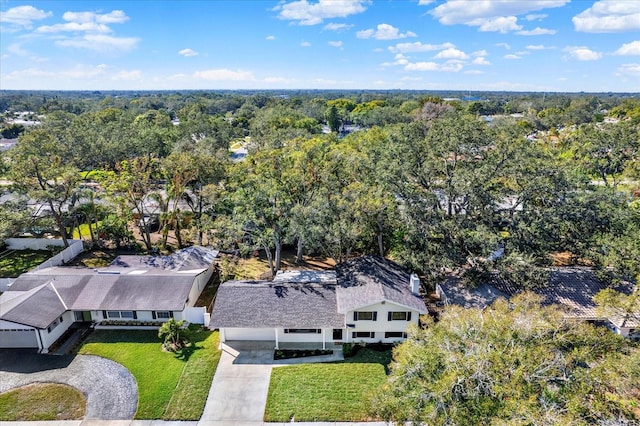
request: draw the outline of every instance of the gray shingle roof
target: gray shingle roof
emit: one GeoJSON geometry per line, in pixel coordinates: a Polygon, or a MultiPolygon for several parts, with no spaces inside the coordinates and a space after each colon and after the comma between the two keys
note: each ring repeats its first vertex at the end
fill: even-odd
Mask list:
{"type": "MultiPolygon", "coordinates": [[[[543,304],[548,305],[555,304],[567,309],[569,315],[583,319],[596,319],[600,318],[593,298],[598,292],[607,288],[605,284],[596,278],[591,269],[580,267],[559,267],[550,269],[548,284],[531,290],[543,297],[543,304]]],[[[492,297],[492,295],[507,297],[517,294],[521,290],[499,278],[493,280],[489,283],[473,288],[465,287],[454,279],[448,279],[440,285],[450,302],[467,308],[471,306],[481,308],[491,304],[498,297],[492,297]],[[469,300],[473,301],[468,304],[469,300]]],[[[629,282],[623,282],[612,289],[630,295],[634,288],[633,284],[629,282]]]]}
{"type": "Polygon", "coordinates": [[[153,269],[137,273],[100,273],[89,269],[56,267],[21,275],[15,280],[10,289],[0,297],[0,318],[10,321],[42,328],[47,326],[58,316],[68,310],[146,310],[179,311],[183,310],[197,273],[176,272],[160,269],[153,269]],[[13,297],[13,293],[21,293],[20,297],[13,297]]]}
{"type": "Polygon", "coordinates": [[[155,269],[175,271],[187,271],[203,269],[207,269],[218,255],[219,251],[200,246],[192,246],[177,251],[168,256],[159,256],[123,255],[119,256],[104,270],[149,269],[155,269]]]}
{"type": "Polygon", "coordinates": [[[344,327],[344,315],[338,313],[336,309],[336,286],[331,284],[274,282],[262,281],[230,281],[224,283],[219,287],[210,323],[211,327],[250,327],[307,328],[344,327]]]}
{"type": "Polygon", "coordinates": [[[412,309],[425,314],[427,309],[421,298],[411,292],[410,281],[410,273],[402,267],[396,263],[378,256],[363,256],[336,265],[337,282],[339,286],[338,291],[338,312],[342,313],[384,301],[389,301],[412,309]]]}
{"type": "MultiPolygon", "coordinates": [[[[9,303],[8,306],[0,310],[0,318],[4,320],[35,327],[42,328],[48,327],[54,320],[60,316],[67,310],[50,283],[45,283],[19,296],[19,303],[9,303]]],[[[17,301],[14,299],[9,302],[17,301]]]]}

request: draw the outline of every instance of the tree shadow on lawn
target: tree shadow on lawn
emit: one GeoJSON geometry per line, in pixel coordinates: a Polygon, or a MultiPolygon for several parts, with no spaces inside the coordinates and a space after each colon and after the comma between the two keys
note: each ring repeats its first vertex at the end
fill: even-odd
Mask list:
{"type": "Polygon", "coordinates": [[[385,374],[389,375],[389,365],[392,360],[392,351],[393,345],[374,345],[370,346],[360,347],[353,357],[345,357],[343,363],[374,363],[381,364],[385,369],[385,374]]]}

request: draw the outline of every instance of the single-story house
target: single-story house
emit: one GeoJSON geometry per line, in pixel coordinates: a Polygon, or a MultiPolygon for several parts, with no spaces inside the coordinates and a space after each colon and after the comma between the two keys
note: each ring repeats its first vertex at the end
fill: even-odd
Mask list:
{"type": "MultiPolygon", "coordinates": [[[[596,322],[604,321],[613,331],[626,337],[640,337],[640,323],[634,319],[616,318],[604,318],[599,313],[593,298],[598,292],[608,287],[596,277],[590,268],[582,267],[556,267],[549,270],[549,279],[547,285],[530,289],[543,297],[543,304],[548,305],[554,304],[560,306],[566,310],[569,317],[596,322]]],[[[450,277],[436,287],[436,293],[445,304],[461,306],[467,308],[483,308],[489,305],[499,298],[507,299],[522,290],[498,277],[474,287],[465,286],[458,278],[450,277]]],[[[635,291],[635,285],[630,282],[622,282],[612,289],[628,295],[635,291]]]]}
{"type": "Polygon", "coordinates": [[[410,273],[394,262],[377,256],[365,256],[338,264],[333,271],[299,271],[279,272],[273,281],[227,281],[219,287],[211,317],[210,328],[220,328],[220,342],[243,340],[273,341],[276,349],[280,343],[319,343],[324,349],[328,343],[364,342],[369,343],[383,342],[388,343],[404,340],[408,324],[417,323],[420,315],[427,313],[426,305],[419,295],[420,281],[418,276],[410,273]]]}
{"type": "Polygon", "coordinates": [[[194,246],[176,252],[169,256],[121,256],[115,259],[109,267],[98,269],[63,267],[52,267],[23,274],[15,280],[7,291],[0,295],[0,348],[36,348],[45,353],[75,322],[105,323],[116,325],[132,321],[156,322],[161,323],[172,317],[198,323],[204,323],[204,311],[193,307],[213,272],[212,262],[219,252],[207,248],[194,246]]]}

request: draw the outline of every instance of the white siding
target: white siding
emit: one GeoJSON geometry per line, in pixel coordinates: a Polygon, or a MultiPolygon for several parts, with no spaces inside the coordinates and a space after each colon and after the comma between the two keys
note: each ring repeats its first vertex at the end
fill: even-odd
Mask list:
{"type": "Polygon", "coordinates": [[[61,337],[64,333],[71,325],[75,320],[74,313],[71,311],[67,311],[62,315],[63,321],[54,328],[52,328],[50,332],[45,328],[40,330],[39,331],[42,341],[43,347],[45,352],[57,339],[61,337]]]}
{"type": "MultiPolygon", "coordinates": [[[[284,329],[278,329],[278,340],[280,343],[285,342],[310,342],[321,343],[323,338],[322,328],[320,333],[285,333],[284,329]]],[[[325,329],[325,336],[326,342],[333,342],[332,334],[333,330],[332,328],[330,329],[325,329]]]]}
{"type": "Polygon", "coordinates": [[[345,341],[352,342],[358,342],[363,341],[367,343],[375,343],[379,342],[386,343],[391,343],[403,340],[403,338],[385,338],[385,332],[406,332],[408,325],[412,323],[418,324],[419,318],[419,312],[387,301],[387,302],[375,304],[357,309],[358,312],[377,312],[377,317],[376,321],[368,320],[362,320],[354,321],[354,311],[347,312],[346,317],[346,323],[356,327],[347,327],[346,332],[345,341]],[[394,320],[389,321],[388,316],[390,312],[411,312],[411,321],[394,320]],[[352,337],[352,332],[375,332],[374,338],[352,337]]]}
{"type": "Polygon", "coordinates": [[[197,301],[202,291],[206,285],[210,278],[213,273],[213,266],[210,266],[209,268],[201,273],[195,277],[192,287],[189,294],[188,302],[185,306],[193,307],[197,301]]]}

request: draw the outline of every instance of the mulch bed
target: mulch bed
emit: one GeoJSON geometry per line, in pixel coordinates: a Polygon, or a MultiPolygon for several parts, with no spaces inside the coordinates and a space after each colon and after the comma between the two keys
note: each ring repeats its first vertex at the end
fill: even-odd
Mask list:
{"type": "Polygon", "coordinates": [[[322,350],[316,349],[318,350],[278,350],[274,351],[274,360],[278,360],[296,358],[319,356],[329,355],[333,354],[333,350],[322,350]]]}

